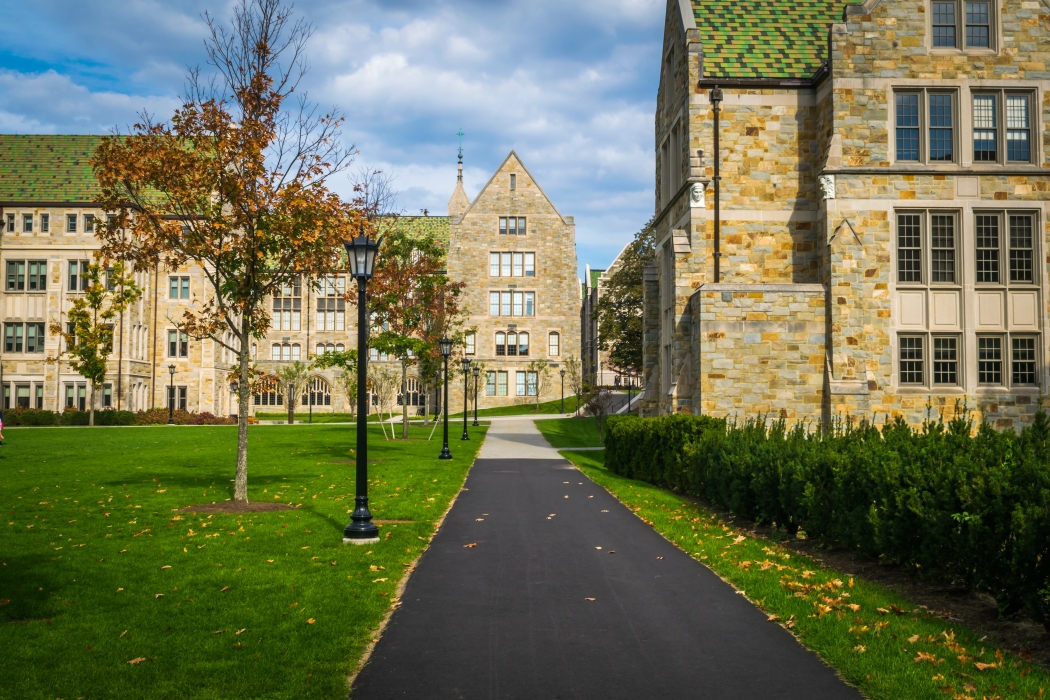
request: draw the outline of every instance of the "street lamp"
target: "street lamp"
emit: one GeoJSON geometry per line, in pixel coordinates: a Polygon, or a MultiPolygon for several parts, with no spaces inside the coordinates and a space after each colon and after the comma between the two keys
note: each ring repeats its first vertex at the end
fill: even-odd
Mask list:
{"type": "Polygon", "coordinates": [[[169,383],[169,418],[168,425],[174,425],[173,415],[175,400],[175,394],[173,384],[173,380],[176,368],[174,364],[168,366],[170,380],[169,383]]]}
{"type": "Polygon", "coordinates": [[[633,370],[629,368],[626,372],[627,378],[628,399],[627,406],[627,413],[631,413],[631,394],[632,384],[633,370]]]}
{"type": "Polygon", "coordinates": [[[358,391],[358,401],[356,443],[356,486],[355,509],[351,516],[351,522],[344,529],[343,543],[363,544],[379,542],[378,528],[372,521],[372,516],[368,508],[366,385],[367,368],[368,318],[366,303],[366,284],[373,275],[374,265],[381,239],[373,241],[366,236],[362,222],[359,236],[343,243],[347,252],[350,276],[358,281],[358,365],[357,369],[358,391]]]}
{"type": "Polygon", "coordinates": [[[480,370],[479,365],[474,364],[472,372],[474,377],[475,397],[474,415],[473,426],[477,427],[479,426],[478,419],[478,385],[480,370]]]}
{"type": "Polygon", "coordinates": [[[448,440],[448,359],[451,353],[453,341],[446,337],[442,337],[439,343],[444,362],[444,388],[443,411],[443,447],[439,459],[444,460],[448,460],[452,459],[449,449],[448,440]]]}
{"type": "Polygon", "coordinates": [[[561,369],[559,373],[561,378],[561,413],[564,414],[564,386],[565,370],[561,369]]]}
{"type": "Polygon", "coordinates": [[[469,435],[467,430],[468,412],[469,414],[468,393],[469,387],[468,383],[470,374],[471,360],[465,356],[461,361],[464,377],[464,405],[463,428],[463,433],[460,440],[469,440],[469,435]]]}

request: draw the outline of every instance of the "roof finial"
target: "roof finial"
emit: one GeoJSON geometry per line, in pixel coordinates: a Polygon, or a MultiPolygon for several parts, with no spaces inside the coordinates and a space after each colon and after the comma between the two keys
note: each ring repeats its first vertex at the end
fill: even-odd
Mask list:
{"type": "Polygon", "coordinates": [[[461,127],[457,133],[459,137],[458,162],[462,165],[463,157],[462,138],[464,133],[461,127]]]}

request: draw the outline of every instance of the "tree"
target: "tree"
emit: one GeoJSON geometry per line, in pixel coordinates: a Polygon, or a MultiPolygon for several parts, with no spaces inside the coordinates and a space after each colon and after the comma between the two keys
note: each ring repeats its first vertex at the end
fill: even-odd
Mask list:
{"type": "MultiPolygon", "coordinates": [[[[401,228],[394,227],[385,235],[381,251],[376,263],[376,276],[371,285],[370,306],[379,332],[370,340],[370,345],[397,358],[401,365],[401,378],[402,394],[407,394],[408,367],[425,347],[423,333],[427,315],[431,310],[435,288],[447,280],[443,274],[445,249],[433,236],[415,236],[401,228]]],[[[403,425],[401,438],[408,438],[408,401],[402,401],[403,425]]]]}
{"type": "Polygon", "coordinates": [[[68,314],[69,329],[65,329],[57,322],[49,325],[52,333],[61,335],[66,345],[70,366],[87,380],[90,386],[89,425],[94,426],[96,392],[104,383],[113,346],[114,333],[112,320],[141,296],[142,291],[127,272],[125,264],[118,261],[103,267],[104,263],[97,254],[95,260],[89,265],[85,276],[87,283],[83,295],[75,298],[68,314]]]}
{"type": "Polygon", "coordinates": [[[565,363],[566,374],[569,380],[570,389],[576,397],[576,413],[579,414],[580,399],[584,389],[584,385],[582,371],[581,362],[579,358],[575,356],[570,356],[565,363]]]}
{"type": "Polygon", "coordinates": [[[152,270],[159,264],[171,270],[192,263],[200,268],[211,290],[204,300],[187,309],[177,326],[195,338],[207,338],[237,354],[239,366],[238,444],[234,499],[246,503],[250,348],[252,338],[261,338],[270,324],[266,298],[304,271],[321,272],[340,268],[343,241],[357,233],[362,218],[359,211],[326,188],[327,179],[348,167],[355,152],[340,145],[341,115],[318,110],[298,88],[306,69],[304,50],[312,28],[275,0],[239,0],[228,28],[205,13],[207,62],[217,73],[209,81],[198,67],[190,70],[184,102],[168,122],[159,122],[144,113],[130,135],[105,138],[92,158],[104,209],[116,215],[98,227],[103,250],[110,258],[131,260],[136,270],[152,270]],[[227,331],[237,340],[227,343],[227,331]]]}
{"type": "Polygon", "coordinates": [[[600,350],[609,351],[609,361],[612,366],[622,371],[629,369],[639,372],[643,366],[642,353],[643,341],[643,274],[644,266],[653,259],[655,247],[654,232],[651,219],[636,235],[634,239],[619,256],[617,266],[603,286],[596,309],[600,350]]]}
{"type": "Polygon", "coordinates": [[[598,426],[600,441],[604,443],[606,420],[612,409],[614,398],[613,393],[605,387],[599,386],[591,394],[586,403],[586,408],[589,414],[595,418],[598,426]]]}
{"type": "Polygon", "coordinates": [[[276,374],[282,384],[281,389],[287,390],[286,406],[288,413],[288,424],[293,424],[296,406],[308,382],[310,374],[309,366],[298,360],[277,370],[276,374]]]}
{"type": "MultiPolygon", "coordinates": [[[[381,365],[373,364],[368,367],[368,383],[371,393],[377,398],[379,413],[379,421],[386,439],[385,423],[383,417],[383,411],[392,401],[392,397],[397,385],[397,375],[391,370],[381,365]]],[[[391,425],[391,440],[393,437],[393,430],[391,425]]],[[[392,415],[391,411],[387,411],[388,416],[392,415]]],[[[365,417],[360,415],[359,420],[365,417]]]]}
{"type": "Polygon", "coordinates": [[[318,369],[336,368],[341,370],[341,374],[336,378],[346,395],[351,415],[355,412],[358,395],[357,378],[357,352],[354,348],[346,351],[329,351],[315,357],[311,367],[318,369]]]}
{"type": "Polygon", "coordinates": [[[547,361],[543,359],[538,359],[530,362],[527,366],[528,372],[535,374],[535,383],[536,411],[540,411],[540,398],[550,389],[551,373],[547,361]]]}

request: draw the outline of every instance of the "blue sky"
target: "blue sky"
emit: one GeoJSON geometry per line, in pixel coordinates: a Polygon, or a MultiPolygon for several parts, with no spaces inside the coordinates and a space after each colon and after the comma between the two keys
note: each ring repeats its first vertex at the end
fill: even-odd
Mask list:
{"type": "MultiPolygon", "coordinates": [[[[359,163],[394,174],[402,212],[444,214],[455,181],[456,131],[464,129],[465,186],[472,197],[513,148],[564,215],[575,215],[580,266],[605,267],[653,212],[653,118],[665,4],[656,0],[531,0],[504,2],[473,0],[301,0],[294,8],[316,27],[308,48],[309,71],[306,82],[310,98],[323,106],[338,105],[348,116],[343,138],[360,149],[359,163]]],[[[216,0],[37,0],[0,3],[0,26],[7,28],[0,51],[0,133],[103,133],[132,123],[143,108],[159,116],[171,115],[188,66],[203,64],[204,10],[226,19],[233,3],[216,0]]],[[[345,177],[332,184],[349,194],[345,177]]]]}

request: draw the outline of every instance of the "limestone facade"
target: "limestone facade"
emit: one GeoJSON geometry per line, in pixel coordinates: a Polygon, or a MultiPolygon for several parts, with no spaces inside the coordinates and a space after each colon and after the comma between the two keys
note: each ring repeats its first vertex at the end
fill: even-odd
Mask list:
{"type": "Polygon", "coordinates": [[[918,424],[933,410],[951,413],[957,401],[1002,428],[1028,422],[1047,386],[1048,232],[1050,73],[1050,4],[1026,0],[980,3],[988,18],[958,3],[935,0],[877,0],[837,6],[825,17],[814,11],[807,28],[824,39],[804,48],[805,32],[789,28],[796,48],[810,50],[815,59],[804,70],[774,58],[745,65],[725,59],[735,44],[709,42],[711,15],[727,4],[670,0],[667,5],[663,69],[655,118],[657,258],[646,274],[646,413],[693,412],[741,417],[762,413],[815,422],[842,415],[881,420],[898,415],[918,424]],[[719,152],[714,154],[714,110],[710,92],[721,88],[719,152]],[[714,275],[716,204],[719,208],[719,279],[714,275]],[[715,159],[720,167],[720,198],[714,198],[715,159]]]}
{"type": "MultiPolygon", "coordinates": [[[[64,343],[49,325],[64,322],[74,299],[81,293],[81,268],[100,247],[89,224],[106,216],[92,201],[96,190],[88,163],[99,136],[0,136],[0,272],[4,273],[0,295],[4,340],[0,348],[0,384],[4,407],[22,406],[48,409],[87,408],[90,394],[84,378],[71,369],[61,352],[64,343]]],[[[466,282],[467,327],[477,326],[474,355],[490,371],[507,374],[507,394],[488,396],[482,386],[480,407],[534,399],[527,387],[516,397],[517,375],[531,360],[546,359],[552,367],[540,399],[549,400],[558,396],[557,367],[571,353],[579,354],[578,299],[573,218],[560,216],[513,152],[472,204],[456,184],[466,209],[455,217],[402,217],[399,224],[449,242],[448,269],[453,278],[466,282]],[[532,305],[515,314],[517,298],[510,296],[511,317],[489,316],[489,291],[530,292],[532,305]],[[489,275],[490,252],[532,253],[533,274],[525,276],[525,258],[509,257],[510,275],[489,275]],[[497,355],[496,332],[516,332],[515,356],[497,355]],[[525,220],[525,235],[499,234],[500,216],[525,220]],[[522,333],[529,333],[529,355],[521,355],[522,333]]],[[[229,384],[235,375],[236,356],[217,342],[185,337],[174,328],[186,308],[205,299],[209,286],[199,267],[155,271],[134,276],[145,293],[115,324],[115,340],[105,387],[96,398],[96,408],[139,410],[173,405],[192,411],[229,415],[237,403],[229,384]]],[[[267,303],[273,317],[269,333],[253,343],[251,352],[257,368],[268,376],[292,360],[310,361],[323,351],[357,348],[357,309],[343,298],[357,289],[341,274],[304,276],[267,303]]],[[[314,412],[349,411],[337,370],[316,370],[297,406],[301,418],[313,396],[314,412]]],[[[284,390],[274,384],[254,397],[252,412],[285,412],[284,390]]],[[[410,376],[405,399],[414,407],[423,403],[419,381],[410,376]]],[[[450,407],[462,406],[462,380],[450,383],[450,407]]],[[[399,371],[399,364],[372,351],[372,359],[399,371]]]]}

